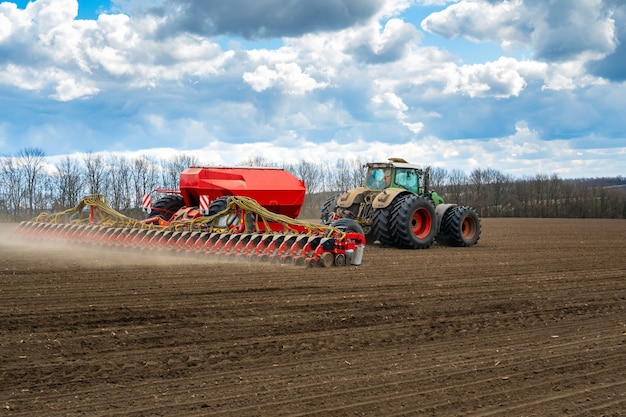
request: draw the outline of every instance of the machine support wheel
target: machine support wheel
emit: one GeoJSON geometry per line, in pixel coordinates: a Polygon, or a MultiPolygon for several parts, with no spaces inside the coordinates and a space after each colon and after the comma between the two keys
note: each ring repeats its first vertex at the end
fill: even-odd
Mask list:
{"type": "Polygon", "coordinates": [[[156,216],[161,217],[164,221],[169,221],[178,210],[185,206],[185,204],[182,196],[173,194],[171,195],[167,195],[156,201],[151,210],[149,217],[152,217],[156,216]]]}
{"type": "Polygon", "coordinates": [[[410,249],[425,249],[430,247],[433,243],[436,234],[435,215],[435,209],[433,204],[428,198],[412,194],[408,194],[401,197],[398,201],[397,205],[394,205],[393,222],[393,234],[395,238],[395,246],[399,248],[410,249]]]}
{"type": "Polygon", "coordinates": [[[228,204],[228,197],[220,197],[215,200],[211,202],[208,208],[208,215],[211,216],[216,214],[226,209],[228,204]]]}
{"type": "Polygon", "coordinates": [[[334,265],[338,267],[343,267],[347,265],[347,263],[346,256],[343,254],[337,254],[334,260],[334,265]]]}
{"type": "Polygon", "coordinates": [[[440,233],[438,237],[439,242],[450,246],[465,247],[476,245],[480,237],[481,231],[480,218],[473,208],[466,206],[456,206],[447,210],[443,216],[440,233]]]}
{"type": "Polygon", "coordinates": [[[334,258],[332,254],[329,252],[325,252],[323,253],[322,253],[318,260],[318,266],[325,267],[327,268],[333,266],[334,262],[334,258]]]}

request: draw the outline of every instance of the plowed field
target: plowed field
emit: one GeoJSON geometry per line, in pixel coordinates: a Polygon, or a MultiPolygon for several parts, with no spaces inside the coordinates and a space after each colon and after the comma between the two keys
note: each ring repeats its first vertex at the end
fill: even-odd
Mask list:
{"type": "Polygon", "coordinates": [[[0,248],[0,416],[314,416],[626,416],[626,220],[484,219],[480,244],[472,248],[435,247],[418,252],[367,246],[361,266],[310,269],[288,265],[231,263],[63,246],[29,246],[9,236],[13,226],[3,226],[0,248]]]}

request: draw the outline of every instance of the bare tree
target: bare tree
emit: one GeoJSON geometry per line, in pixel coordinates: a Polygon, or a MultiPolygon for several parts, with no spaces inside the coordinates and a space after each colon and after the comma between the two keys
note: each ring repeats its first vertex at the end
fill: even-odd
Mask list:
{"type": "Polygon", "coordinates": [[[18,161],[17,161],[23,173],[25,181],[26,193],[28,204],[28,209],[31,215],[33,214],[35,208],[34,205],[36,197],[37,182],[44,166],[45,158],[45,154],[43,150],[36,148],[27,147],[19,150],[17,155],[18,161]]]}
{"type": "Polygon", "coordinates": [[[108,172],[110,184],[111,195],[111,199],[110,203],[113,208],[118,211],[128,211],[131,207],[132,193],[131,178],[131,165],[127,158],[123,157],[118,157],[112,156],[109,161],[108,172]]]}
{"type": "Polygon", "coordinates": [[[322,191],[322,169],[320,165],[302,160],[295,164],[285,168],[303,181],[309,194],[317,193],[322,191]]]}
{"type": "Polygon", "coordinates": [[[158,175],[155,163],[149,156],[141,156],[136,158],[132,162],[133,168],[132,173],[132,177],[134,188],[135,206],[141,206],[142,196],[145,194],[151,193],[157,186],[157,177],[158,175]]]}
{"type": "Polygon", "coordinates": [[[163,181],[162,185],[167,188],[174,189],[178,189],[179,186],[180,174],[187,168],[198,165],[198,160],[195,156],[189,155],[177,155],[165,161],[163,172],[162,170],[163,177],[163,181]]]}
{"type": "Polygon", "coordinates": [[[302,213],[317,213],[322,203],[322,198],[319,193],[323,190],[323,178],[322,173],[323,171],[320,165],[302,160],[298,163],[284,168],[303,181],[305,185],[307,194],[302,213]]]}
{"type": "Polygon", "coordinates": [[[546,203],[549,197],[548,193],[549,191],[549,183],[550,181],[548,176],[544,174],[537,174],[534,178],[533,184],[535,200],[533,217],[544,217],[547,211],[546,209],[547,205],[546,203]]]}
{"type": "Polygon", "coordinates": [[[485,205],[486,203],[484,214],[490,216],[500,216],[504,214],[506,197],[510,192],[509,185],[511,181],[510,177],[495,169],[488,168],[483,170],[482,176],[486,185],[485,205]]]}
{"type": "Polygon", "coordinates": [[[331,188],[331,191],[343,191],[361,186],[364,184],[366,171],[363,165],[365,164],[359,159],[342,159],[337,160],[334,170],[330,171],[334,174],[332,177],[333,179],[330,184],[331,188]]]}
{"type": "MultiPolygon", "coordinates": [[[[55,175],[45,173],[45,154],[36,148],[25,148],[15,156],[0,157],[0,219],[22,219],[39,209],[56,211],[75,206],[85,190],[89,193],[106,194],[115,210],[130,212],[140,205],[143,194],[150,193],[158,186],[165,185],[176,188],[180,173],[189,166],[197,165],[196,157],[180,156],[167,161],[160,161],[144,156],[130,160],[123,157],[112,157],[105,162],[101,156],[89,153],[82,161],[68,156],[57,163],[55,175]]],[[[449,172],[441,168],[435,168],[430,170],[431,186],[445,188],[444,197],[447,201],[463,205],[472,205],[484,216],[551,217],[591,217],[626,218],[626,194],[622,177],[562,180],[556,174],[548,175],[543,174],[517,179],[490,168],[476,169],[468,176],[457,168],[449,172]]],[[[314,216],[323,202],[330,196],[363,184],[366,171],[360,159],[341,159],[335,162],[324,162],[317,164],[303,161],[284,167],[304,181],[308,191],[303,208],[309,215],[314,216]]],[[[277,165],[261,157],[254,157],[239,165],[276,167],[277,165]]]]}
{"type": "Polygon", "coordinates": [[[367,170],[365,166],[366,161],[360,158],[358,158],[352,161],[353,173],[353,181],[352,188],[364,186],[365,181],[367,170]]]}
{"type": "Polygon", "coordinates": [[[523,217],[530,217],[534,198],[532,192],[532,178],[528,177],[523,177],[525,178],[518,179],[513,186],[513,204],[516,216],[523,217]]]}
{"type": "Polygon", "coordinates": [[[46,172],[42,172],[38,177],[35,193],[34,207],[37,212],[48,210],[52,210],[55,208],[56,194],[55,186],[56,178],[52,175],[46,172]]]}
{"type": "Polygon", "coordinates": [[[485,178],[484,171],[479,168],[472,171],[468,179],[469,180],[470,204],[479,210],[486,206],[486,201],[485,178]]]}
{"type": "Polygon", "coordinates": [[[466,185],[468,180],[466,174],[462,171],[458,169],[454,169],[448,174],[448,178],[446,190],[446,199],[461,205],[467,204],[467,195],[466,185]]]}
{"type": "Polygon", "coordinates": [[[237,165],[241,166],[252,167],[275,167],[278,165],[277,164],[261,156],[255,156],[257,157],[252,157],[244,160],[238,163],[237,165]]]}
{"type": "Polygon", "coordinates": [[[87,190],[89,194],[106,194],[107,169],[102,156],[89,153],[84,158],[86,181],[87,190]]]}
{"type": "Polygon", "coordinates": [[[446,168],[436,167],[432,167],[429,172],[431,189],[436,191],[444,188],[445,182],[448,174],[446,168]]]}
{"type": "Polygon", "coordinates": [[[82,174],[82,169],[79,161],[69,156],[65,156],[56,167],[58,172],[56,180],[57,193],[56,204],[61,209],[65,209],[75,207],[82,196],[83,181],[82,174]]]}
{"type": "Polygon", "coordinates": [[[0,184],[3,190],[2,194],[5,196],[3,198],[9,214],[19,219],[22,214],[25,184],[25,179],[15,157],[3,157],[0,161],[0,184]]]}

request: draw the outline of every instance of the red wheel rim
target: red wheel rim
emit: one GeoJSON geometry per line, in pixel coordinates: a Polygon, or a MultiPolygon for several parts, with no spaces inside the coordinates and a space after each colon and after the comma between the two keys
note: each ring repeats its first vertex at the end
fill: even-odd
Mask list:
{"type": "Polygon", "coordinates": [[[470,239],[475,235],[476,231],[476,223],[473,218],[470,217],[466,217],[463,221],[461,227],[461,233],[463,238],[466,239],[470,239]]]}
{"type": "Polygon", "coordinates": [[[425,208],[418,208],[414,213],[412,217],[412,229],[414,234],[417,238],[422,239],[428,236],[431,230],[432,226],[432,217],[429,211],[425,208]]]}

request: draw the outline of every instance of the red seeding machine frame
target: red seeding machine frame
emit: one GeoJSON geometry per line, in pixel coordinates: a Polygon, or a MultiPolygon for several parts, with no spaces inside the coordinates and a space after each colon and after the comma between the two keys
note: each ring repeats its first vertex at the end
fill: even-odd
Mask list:
{"type": "Polygon", "coordinates": [[[304,184],[284,170],[260,168],[198,168],[192,167],[182,173],[180,194],[169,194],[152,204],[148,196],[144,198],[144,207],[149,213],[148,218],[141,220],[129,218],[111,208],[102,195],[86,196],[75,208],[54,214],[43,213],[31,221],[22,222],[15,230],[15,236],[31,240],[72,242],[77,244],[116,247],[140,251],[188,254],[213,258],[247,261],[262,261],[324,267],[361,264],[366,238],[360,225],[349,219],[341,219],[330,225],[315,224],[296,220],[304,197],[304,184]]]}

